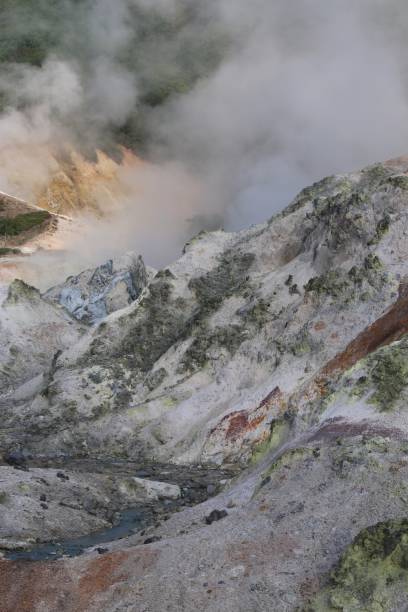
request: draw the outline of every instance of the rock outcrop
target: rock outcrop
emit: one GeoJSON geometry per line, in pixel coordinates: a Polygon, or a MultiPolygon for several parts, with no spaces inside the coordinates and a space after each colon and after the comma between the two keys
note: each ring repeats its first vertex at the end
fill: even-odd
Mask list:
{"type": "MultiPolygon", "coordinates": [[[[0,429],[0,448],[6,456],[16,446],[31,457],[31,465],[59,457],[138,464],[160,463],[241,470],[239,475],[208,486],[209,500],[171,515],[126,538],[108,543],[102,556],[92,550],[80,557],[36,564],[5,560],[0,563],[0,595],[5,610],[86,611],[100,610],[245,611],[343,610],[402,611],[407,597],[406,569],[408,448],[408,344],[407,259],[408,159],[402,158],[342,176],[330,177],[302,191],[289,207],[267,223],[236,234],[222,232],[204,233],[191,240],[180,259],[152,277],[134,302],[108,315],[85,332],[76,320],[79,335],[42,367],[41,386],[29,379],[38,374],[22,360],[21,388],[13,388],[2,402],[4,416],[0,429]]],[[[148,491],[152,488],[132,478],[121,491],[148,491]]],[[[11,512],[6,490],[2,508],[11,512]]],[[[81,281],[88,287],[91,276],[86,272],[81,281]]],[[[6,301],[13,303],[13,290],[6,301]]]]}
{"type": "MultiPolygon", "coordinates": [[[[2,298],[0,305],[0,393],[8,398],[11,392],[16,391],[14,398],[17,402],[24,396],[38,390],[41,386],[52,374],[58,355],[69,346],[78,342],[85,330],[82,326],[78,323],[67,313],[46,301],[42,298],[38,290],[19,280],[15,280],[9,287],[7,295],[2,298]],[[26,382],[28,387],[23,387],[26,382]]],[[[13,411],[8,399],[6,399],[6,409],[13,411]]]]}
{"type": "Polygon", "coordinates": [[[94,269],[87,270],[76,276],[69,277],[65,282],[48,290],[44,295],[45,299],[61,305],[79,321],[89,324],[94,324],[100,321],[110,314],[127,306],[136,300],[146,286],[150,277],[155,273],[147,270],[141,257],[131,253],[115,260],[110,260],[104,264],[94,269]]]}

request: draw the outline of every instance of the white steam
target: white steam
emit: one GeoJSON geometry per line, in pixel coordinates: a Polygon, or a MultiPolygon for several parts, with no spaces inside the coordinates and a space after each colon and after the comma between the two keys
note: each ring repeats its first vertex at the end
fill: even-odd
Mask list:
{"type": "MultiPolygon", "coordinates": [[[[345,171],[408,152],[407,16],[403,0],[331,0],[206,0],[201,11],[212,16],[214,27],[225,30],[230,43],[220,67],[197,82],[190,92],[177,95],[151,112],[148,119],[151,136],[150,154],[157,166],[146,165],[120,174],[125,194],[111,223],[90,222],[87,246],[100,260],[114,251],[133,249],[144,254],[148,262],[160,266],[176,256],[191,231],[220,224],[232,230],[265,220],[285,206],[300,188],[328,174],[345,171]]],[[[14,93],[8,110],[0,118],[0,162],[4,150],[18,145],[78,140],[69,130],[70,122],[82,117],[82,135],[103,135],[114,126],[120,126],[139,103],[139,76],[123,66],[121,56],[135,36],[128,24],[130,12],[135,5],[166,15],[175,15],[182,0],[94,0],[81,15],[83,37],[81,49],[74,32],[67,33],[65,55],[50,57],[40,69],[18,66],[0,77],[0,87],[14,93]]],[[[177,41],[169,40],[168,53],[160,49],[160,58],[151,43],[151,70],[168,70],[177,41]]],[[[10,189],[10,161],[0,169],[0,189],[10,189]]],[[[33,158],[33,179],[53,171],[33,158]]],[[[200,22],[189,29],[188,36],[199,36],[200,22]]],[[[75,248],[81,252],[81,239],[75,248]]]]}
{"type": "Polygon", "coordinates": [[[287,204],[300,188],[328,174],[347,171],[406,152],[408,148],[408,129],[407,80],[404,72],[402,47],[406,48],[405,40],[395,41],[402,22],[395,19],[395,10],[403,6],[403,2],[392,2],[379,13],[380,2],[361,0],[350,2],[259,0],[249,3],[242,0],[223,0],[219,5],[224,21],[237,32],[237,47],[211,78],[198,84],[194,91],[159,112],[156,119],[161,139],[167,146],[166,154],[182,160],[211,190],[226,218],[228,227],[236,228],[264,220],[287,204]]]}

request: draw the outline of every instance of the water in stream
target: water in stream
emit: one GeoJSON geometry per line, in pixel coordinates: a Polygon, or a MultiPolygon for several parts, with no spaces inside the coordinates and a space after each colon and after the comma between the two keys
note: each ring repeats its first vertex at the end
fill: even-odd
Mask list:
{"type": "Polygon", "coordinates": [[[41,561],[48,560],[55,560],[64,556],[74,557],[82,554],[86,549],[91,548],[124,538],[131,535],[136,531],[140,530],[145,524],[147,519],[147,515],[141,508],[122,511],[120,520],[117,525],[111,527],[111,528],[73,539],[51,543],[39,544],[29,550],[10,551],[4,555],[6,559],[13,560],[41,561]]]}

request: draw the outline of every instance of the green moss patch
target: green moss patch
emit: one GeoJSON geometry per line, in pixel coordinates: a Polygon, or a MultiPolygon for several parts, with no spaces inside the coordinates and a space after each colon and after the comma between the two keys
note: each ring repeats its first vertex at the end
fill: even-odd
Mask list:
{"type": "Polygon", "coordinates": [[[377,224],[376,228],[375,235],[369,243],[369,245],[378,244],[384,236],[388,233],[390,226],[391,222],[391,218],[389,214],[384,214],[383,216],[377,224]]]}
{"type": "Polygon", "coordinates": [[[403,190],[407,190],[408,188],[408,176],[404,175],[395,175],[388,178],[387,182],[392,185],[392,186],[403,190]]]}
{"type": "MultiPolygon", "coordinates": [[[[117,358],[121,357],[125,358],[127,367],[134,368],[142,372],[147,373],[158,359],[174,344],[182,337],[189,325],[189,314],[185,312],[185,303],[181,298],[172,299],[172,283],[160,276],[156,281],[151,284],[148,293],[142,300],[138,308],[135,312],[136,321],[121,346],[119,352],[113,355],[117,358]]],[[[104,349],[103,341],[99,347],[97,338],[92,345],[92,350],[96,353],[100,353],[103,357],[104,349]]]]}
{"type": "Polygon", "coordinates": [[[192,279],[189,284],[189,288],[194,291],[201,308],[202,314],[209,314],[217,309],[225,299],[241,291],[248,286],[249,280],[247,274],[255,259],[254,253],[239,253],[228,251],[220,258],[220,262],[217,267],[204,275],[200,277],[192,279]]]}
{"type": "Polygon", "coordinates": [[[314,201],[323,196],[334,195],[340,193],[347,194],[351,193],[353,186],[351,182],[348,178],[339,176],[329,176],[303,189],[296,197],[292,204],[283,211],[280,216],[285,217],[306,205],[307,204],[314,201]]]}
{"type": "Polygon", "coordinates": [[[371,380],[375,387],[375,391],[369,400],[378,405],[382,411],[391,410],[396,402],[400,397],[402,392],[408,384],[408,348],[403,347],[397,346],[390,347],[388,351],[380,352],[375,358],[374,365],[371,371],[370,376],[371,380]]]}
{"type": "Polygon", "coordinates": [[[225,348],[233,356],[237,350],[247,337],[245,330],[236,325],[222,327],[218,327],[212,330],[207,329],[203,324],[196,332],[193,340],[190,346],[186,351],[180,364],[180,372],[188,371],[192,372],[200,369],[206,365],[210,358],[209,351],[215,348],[225,348]]]}
{"type": "Polygon", "coordinates": [[[266,454],[280,448],[287,439],[290,431],[290,419],[283,417],[274,421],[271,426],[271,433],[267,440],[261,443],[256,446],[251,457],[251,462],[254,464],[258,463],[266,454]]]}
{"type": "Polygon", "coordinates": [[[362,362],[361,368],[358,371],[360,375],[355,379],[349,392],[351,396],[361,398],[368,395],[368,402],[376,406],[380,411],[384,412],[392,410],[402,398],[408,385],[408,338],[405,336],[401,341],[379,349],[362,362]]]}
{"type": "Polygon", "coordinates": [[[306,608],[308,612],[338,611],[351,612],[383,612],[400,609],[394,606],[408,598],[408,519],[383,522],[362,531],[347,549],[337,566],[331,574],[329,583],[306,608]]]}
{"type": "MultiPolygon", "coordinates": [[[[251,253],[240,253],[227,251],[220,259],[217,267],[204,275],[193,279],[189,283],[189,287],[195,294],[199,308],[191,325],[192,342],[181,360],[180,367],[181,372],[188,371],[193,372],[205,366],[210,357],[209,351],[214,348],[225,348],[232,356],[247,337],[245,325],[230,325],[211,329],[208,323],[209,318],[222,304],[224,300],[234,295],[244,293],[250,286],[250,277],[248,273],[255,259],[255,255],[251,253]]],[[[259,323],[268,307],[263,304],[258,307],[254,304],[243,317],[245,323],[254,322],[259,323]]]]}
{"type": "Polygon", "coordinates": [[[332,270],[321,276],[311,278],[304,287],[306,292],[312,292],[318,296],[327,295],[336,298],[342,296],[348,287],[348,283],[347,280],[342,272],[338,270],[332,270]]]}
{"type": "Polygon", "coordinates": [[[354,266],[347,272],[341,269],[330,270],[325,274],[310,279],[304,287],[305,293],[312,293],[319,297],[330,297],[337,300],[341,300],[344,303],[357,299],[364,300],[373,291],[379,291],[384,287],[388,279],[380,259],[375,254],[369,254],[365,259],[360,266],[354,266]]]}

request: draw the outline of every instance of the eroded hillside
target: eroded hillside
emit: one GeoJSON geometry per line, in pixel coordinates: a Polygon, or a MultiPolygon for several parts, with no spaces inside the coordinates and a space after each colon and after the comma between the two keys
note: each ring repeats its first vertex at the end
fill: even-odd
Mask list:
{"type": "Polygon", "coordinates": [[[163,270],[143,272],[141,260],[131,259],[129,271],[120,270],[121,292],[116,293],[116,280],[103,276],[114,273],[114,265],[85,273],[43,295],[22,283],[14,283],[1,309],[0,320],[9,337],[3,360],[0,447],[7,465],[1,466],[0,508],[6,515],[13,509],[14,523],[1,529],[1,545],[14,560],[1,561],[1,592],[4,610],[148,610],[191,611],[402,610],[406,600],[406,538],[408,423],[406,416],[408,304],[406,266],[407,250],[408,159],[401,158],[347,175],[331,177],[303,190],[291,205],[268,222],[236,234],[221,232],[201,233],[188,243],[181,258],[163,270]],[[65,542],[75,535],[75,525],[64,519],[67,505],[77,513],[77,536],[108,527],[119,520],[110,513],[149,506],[144,525],[78,557],[50,561],[39,553],[40,562],[28,564],[18,550],[34,551],[51,537],[65,542]],[[43,347],[41,322],[53,319],[55,346],[43,347]],[[71,315],[94,303],[101,316],[82,319],[71,315]],[[187,483],[184,470],[197,470],[200,488],[187,483]],[[84,301],[66,311],[69,295],[84,301]],[[163,480],[180,488],[163,491],[163,480]],[[26,350],[16,349],[23,333],[26,350]],[[129,291],[131,278],[138,290],[129,291]]]}

